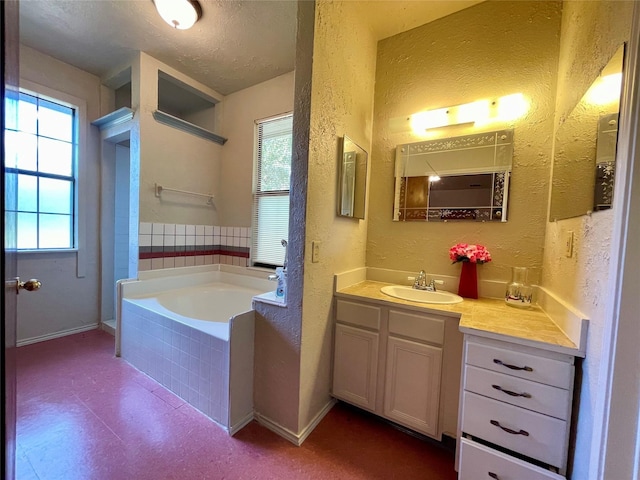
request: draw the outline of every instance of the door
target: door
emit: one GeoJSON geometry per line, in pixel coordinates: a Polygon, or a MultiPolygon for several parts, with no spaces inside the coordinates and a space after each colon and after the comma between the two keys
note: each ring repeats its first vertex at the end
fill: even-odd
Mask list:
{"type": "MultiPolygon", "coordinates": [[[[0,326],[0,334],[3,345],[3,353],[1,357],[1,366],[3,378],[0,415],[2,428],[1,434],[4,447],[4,455],[2,455],[2,471],[6,479],[13,480],[15,476],[16,377],[15,370],[16,324],[17,289],[16,291],[17,259],[15,251],[17,243],[15,215],[4,214],[4,220],[1,231],[3,240],[2,245],[3,252],[1,261],[5,286],[2,292],[2,322],[0,326]]],[[[18,72],[18,0],[7,0],[1,2],[0,13],[2,24],[2,100],[0,108],[0,133],[4,134],[5,121],[17,118],[17,109],[11,101],[12,93],[17,102],[18,72]]],[[[5,175],[4,139],[0,155],[2,159],[1,180],[4,187],[4,194],[0,200],[4,213],[6,204],[15,204],[17,196],[17,183],[15,175],[5,175]]]]}
{"type": "Polygon", "coordinates": [[[384,405],[384,415],[388,418],[430,436],[439,438],[438,430],[440,381],[441,372],[442,348],[422,344],[404,339],[389,337],[387,347],[386,375],[384,405]]]}

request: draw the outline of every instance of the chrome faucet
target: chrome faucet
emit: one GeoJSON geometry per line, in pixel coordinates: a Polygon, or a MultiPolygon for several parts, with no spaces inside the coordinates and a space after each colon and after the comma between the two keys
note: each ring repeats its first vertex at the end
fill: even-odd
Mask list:
{"type": "Polygon", "coordinates": [[[425,271],[421,270],[416,277],[413,286],[414,289],[430,291],[436,291],[435,281],[432,279],[427,284],[427,276],[425,271]]]}

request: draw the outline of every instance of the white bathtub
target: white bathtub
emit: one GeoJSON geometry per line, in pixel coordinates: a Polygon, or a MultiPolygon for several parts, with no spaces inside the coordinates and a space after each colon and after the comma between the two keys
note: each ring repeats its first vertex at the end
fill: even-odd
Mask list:
{"type": "Polygon", "coordinates": [[[263,273],[253,273],[263,279],[241,274],[250,272],[239,267],[221,266],[207,266],[171,269],[141,276],[140,280],[123,282],[120,286],[120,303],[117,334],[120,340],[120,353],[123,358],[214,420],[233,434],[253,418],[253,353],[254,321],[251,298],[274,288],[274,284],[265,279],[263,273]]]}

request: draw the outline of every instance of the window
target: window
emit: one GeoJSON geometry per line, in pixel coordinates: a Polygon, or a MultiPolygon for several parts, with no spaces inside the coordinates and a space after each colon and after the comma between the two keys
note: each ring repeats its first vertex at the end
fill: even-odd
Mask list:
{"type": "Polygon", "coordinates": [[[293,118],[291,114],[258,122],[256,127],[257,131],[257,154],[254,186],[255,184],[253,212],[252,260],[254,266],[268,267],[283,266],[285,250],[280,241],[288,238],[289,208],[289,192],[292,150],[292,124],[293,118]]]}
{"type": "Polygon", "coordinates": [[[75,247],[74,220],[76,179],[75,175],[77,142],[76,110],[66,105],[21,92],[17,104],[18,111],[17,120],[7,122],[5,133],[6,163],[7,175],[16,176],[18,191],[17,199],[8,203],[6,209],[9,215],[14,214],[17,220],[18,250],[70,249],[75,247]]]}

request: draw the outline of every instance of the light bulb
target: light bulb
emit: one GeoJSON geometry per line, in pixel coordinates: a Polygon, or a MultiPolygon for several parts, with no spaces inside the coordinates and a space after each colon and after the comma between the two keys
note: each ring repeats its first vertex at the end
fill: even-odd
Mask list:
{"type": "Polygon", "coordinates": [[[201,16],[201,10],[200,6],[196,1],[184,0],[153,0],[155,6],[162,19],[168,24],[174,28],[184,30],[192,27],[201,16]]]}

